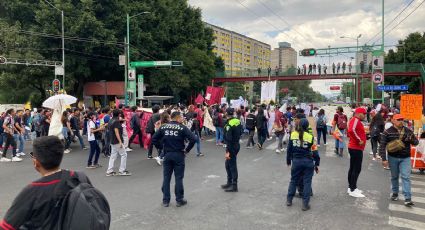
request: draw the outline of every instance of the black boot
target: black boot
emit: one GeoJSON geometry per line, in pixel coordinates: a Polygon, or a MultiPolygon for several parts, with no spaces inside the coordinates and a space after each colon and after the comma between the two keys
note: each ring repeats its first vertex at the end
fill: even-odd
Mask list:
{"type": "Polygon", "coordinates": [[[308,205],[303,204],[302,209],[302,211],[306,211],[310,209],[310,205],[306,204],[308,205]]]}
{"type": "Polygon", "coordinates": [[[335,149],[334,153],[338,155],[339,155],[339,150],[336,146],[335,149]]]}
{"type": "Polygon", "coordinates": [[[237,184],[231,184],[231,186],[229,188],[225,189],[225,192],[238,192],[238,189],[237,184]]]}
{"type": "Polygon", "coordinates": [[[225,184],[221,185],[222,190],[223,189],[227,189],[230,188],[231,184],[232,183],[228,182],[225,184]]]}

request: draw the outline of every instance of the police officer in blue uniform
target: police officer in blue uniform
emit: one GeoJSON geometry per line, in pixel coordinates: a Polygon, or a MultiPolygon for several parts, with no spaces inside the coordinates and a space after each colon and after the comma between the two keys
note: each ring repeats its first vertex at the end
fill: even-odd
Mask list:
{"type": "Polygon", "coordinates": [[[317,174],[319,170],[318,168],[320,164],[320,157],[318,152],[313,143],[314,140],[313,135],[308,132],[309,123],[307,119],[302,118],[291,134],[287,150],[287,165],[292,166],[291,171],[291,180],[288,188],[287,201],[287,206],[291,206],[293,198],[295,195],[297,182],[299,181],[301,176],[303,177],[303,203],[302,210],[306,211],[310,209],[309,200],[310,202],[311,186],[312,178],[315,170],[317,174]]]}
{"type": "Polygon", "coordinates": [[[227,175],[227,183],[221,186],[222,190],[223,188],[225,192],[238,192],[237,182],[238,178],[237,161],[237,155],[240,149],[240,140],[242,129],[242,127],[239,119],[233,116],[235,112],[233,108],[227,108],[226,112],[229,118],[227,122],[224,127],[224,137],[226,145],[225,164],[227,175]]]}
{"type": "Polygon", "coordinates": [[[152,140],[153,144],[159,149],[162,148],[164,153],[163,170],[163,183],[162,187],[163,197],[163,206],[168,208],[171,196],[170,193],[170,183],[173,171],[175,178],[175,186],[176,206],[179,207],[187,204],[187,200],[184,199],[184,192],[183,181],[185,166],[185,156],[193,147],[195,143],[195,137],[189,129],[182,124],[183,120],[182,114],[179,112],[174,112],[170,115],[172,121],[161,126],[159,130],[153,135],[152,140]],[[185,149],[185,139],[189,142],[185,149]]]}

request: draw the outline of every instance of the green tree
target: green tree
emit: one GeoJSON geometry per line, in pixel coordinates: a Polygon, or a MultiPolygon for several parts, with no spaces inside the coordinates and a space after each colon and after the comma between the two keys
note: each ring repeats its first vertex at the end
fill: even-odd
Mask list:
{"type": "MultiPolygon", "coordinates": [[[[66,64],[66,91],[81,98],[84,84],[90,81],[123,81],[124,68],[118,65],[118,55],[124,54],[124,38],[126,34],[126,14],[133,15],[145,11],[152,12],[132,19],[130,24],[131,36],[131,60],[184,60],[184,68],[162,69],[139,69],[138,72],[145,75],[146,82],[149,86],[148,91],[173,95],[178,99],[185,99],[195,91],[199,92],[204,89],[214,75],[216,66],[219,62],[212,52],[213,35],[211,30],[205,27],[201,19],[201,10],[188,5],[187,0],[114,0],[102,1],[86,0],[82,1],[66,0],[52,0],[51,2],[58,8],[64,11],[66,64]]],[[[15,57],[25,59],[61,60],[61,27],[60,12],[52,8],[44,0],[17,0],[13,1],[0,1],[0,34],[1,53],[8,57],[15,57]]],[[[24,98],[40,98],[34,101],[42,101],[46,96],[45,90],[50,88],[50,83],[54,78],[52,68],[28,67],[1,66],[3,73],[0,77],[0,85],[8,85],[12,83],[6,78],[16,78],[16,83],[23,90],[3,93],[1,98],[11,102],[17,97],[9,95],[17,94],[24,98]],[[25,74],[26,78],[20,77],[25,74]]]]}

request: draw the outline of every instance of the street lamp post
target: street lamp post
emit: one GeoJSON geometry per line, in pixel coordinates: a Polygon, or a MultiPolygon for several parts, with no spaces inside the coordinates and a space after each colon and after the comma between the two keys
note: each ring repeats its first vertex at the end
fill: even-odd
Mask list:
{"type": "MultiPolygon", "coordinates": [[[[346,36],[342,36],[339,38],[345,38],[349,39],[356,40],[356,62],[357,62],[359,47],[359,39],[362,35],[363,34],[359,34],[356,38],[354,38],[346,36]]],[[[359,103],[359,94],[358,89],[359,91],[358,83],[359,85],[358,72],[358,65],[356,65],[356,90],[355,88],[356,96],[356,102],[359,103]]],[[[363,77],[362,80],[363,82],[363,77]]]]}
{"type": "Polygon", "coordinates": [[[45,2],[53,8],[61,12],[61,22],[62,40],[62,61],[63,77],[62,82],[63,92],[65,92],[65,56],[64,39],[64,14],[63,10],[61,10],[56,7],[51,3],[49,1],[45,0],[45,2]]]}
{"type": "MultiPolygon", "coordinates": [[[[146,11],[144,12],[142,12],[131,16],[130,17],[128,13],[126,14],[127,22],[126,27],[127,25],[127,39],[126,43],[127,49],[127,60],[126,64],[127,66],[127,70],[129,70],[130,64],[130,19],[143,14],[148,14],[151,12],[146,11]]],[[[125,105],[129,104],[128,103],[128,96],[127,92],[128,88],[128,74],[126,74],[125,81],[125,88],[124,92],[125,96],[125,105]]]]}
{"type": "Polygon", "coordinates": [[[104,93],[104,107],[106,107],[109,103],[108,104],[107,93],[107,81],[105,80],[101,80],[99,81],[103,83],[104,93]]]}

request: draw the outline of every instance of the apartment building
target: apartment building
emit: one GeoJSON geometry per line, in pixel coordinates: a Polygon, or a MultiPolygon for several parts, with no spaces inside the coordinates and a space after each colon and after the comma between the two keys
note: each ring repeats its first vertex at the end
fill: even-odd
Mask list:
{"type": "Polygon", "coordinates": [[[289,68],[293,67],[297,68],[297,51],[291,47],[291,44],[287,42],[279,42],[279,47],[274,49],[271,54],[271,68],[274,69],[279,68],[279,71],[284,72],[289,68]]]}

